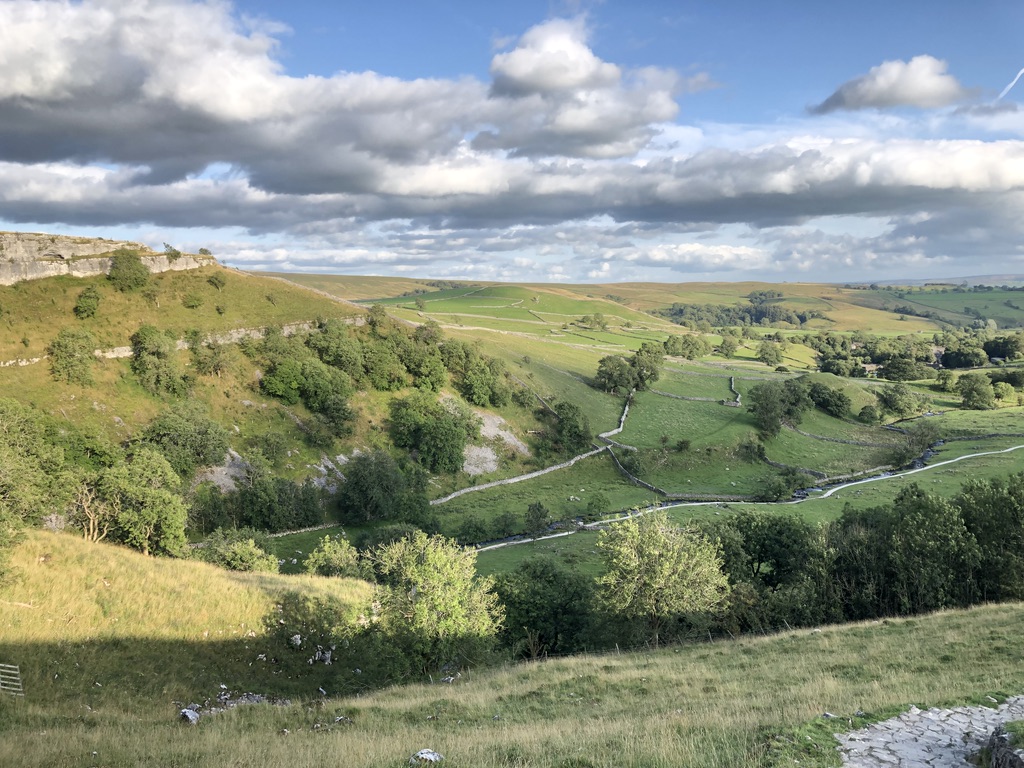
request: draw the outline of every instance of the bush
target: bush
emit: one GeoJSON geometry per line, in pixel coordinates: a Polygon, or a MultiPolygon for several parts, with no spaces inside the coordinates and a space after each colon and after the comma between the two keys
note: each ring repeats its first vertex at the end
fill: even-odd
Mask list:
{"type": "Polygon", "coordinates": [[[101,299],[101,295],[95,286],[89,286],[79,294],[73,310],[74,314],[80,319],[85,319],[94,317],[98,309],[101,299]]]}
{"type": "Polygon", "coordinates": [[[267,550],[271,549],[270,539],[266,535],[250,528],[218,529],[208,536],[194,551],[197,559],[231,570],[245,572],[278,572],[278,559],[267,550]]]}
{"type": "Polygon", "coordinates": [[[340,536],[325,536],[304,561],[304,569],[307,573],[329,577],[347,577],[358,578],[361,574],[357,550],[344,538],[340,536]]]}
{"type": "Polygon", "coordinates": [[[128,292],[145,286],[149,279],[150,274],[149,270],[142,262],[138,252],[125,249],[118,249],[112,256],[111,265],[108,275],[108,279],[116,289],[122,292],[128,292]]]}

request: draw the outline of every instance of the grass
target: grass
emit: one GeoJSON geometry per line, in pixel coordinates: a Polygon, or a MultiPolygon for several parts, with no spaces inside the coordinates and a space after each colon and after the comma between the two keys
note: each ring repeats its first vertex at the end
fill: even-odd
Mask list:
{"type": "Polygon", "coordinates": [[[318,317],[349,317],[362,313],[358,307],[317,295],[284,281],[256,276],[213,265],[194,270],[151,275],[150,284],[155,291],[152,300],[143,296],[144,290],[127,293],[116,292],[105,277],[77,278],[66,276],[23,282],[0,288],[0,360],[40,357],[61,328],[67,326],[86,329],[94,335],[99,347],[126,346],[130,337],[143,323],[152,323],[181,339],[190,328],[200,328],[205,334],[222,333],[234,329],[314,320],[318,317]],[[78,320],[72,312],[78,296],[87,286],[95,286],[102,296],[97,314],[93,318],[78,320]],[[189,293],[198,295],[204,302],[197,309],[183,307],[182,299],[189,293]],[[206,281],[215,274],[225,277],[225,284],[221,292],[206,281]]]}
{"type": "MultiPolygon", "coordinates": [[[[350,697],[320,698],[311,679],[290,681],[268,673],[266,667],[226,663],[240,642],[194,636],[200,626],[218,626],[227,632],[262,609],[265,585],[224,575],[237,590],[253,589],[254,608],[244,613],[224,602],[219,615],[210,607],[171,616],[162,611],[139,617],[139,637],[118,645],[107,639],[112,623],[97,612],[94,621],[57,625],[41,636],[4,631],[0,655],[28,655],[25,699],[0,698],[0,763],[33,766],[254,766],[282,763],[302,768],[343,761],[369,768],[398,768],[424,746],[439,751],[449,766],[568,768],[793,765],[836,765],[835,744],[828,736],[860,710],[879,720],[911,706],[945,706],[1024,691],[1017,641],[1024,630],[1024,605],[985,606],[973,610],[667,648],[655,652],[590,655],[471,671],[453,685],[411,685],[350,697]],[[219,690],[220,682],[233,690],[292,691],[290,706],[254,705],[205,718],[193,729],[175,722],[182,698],[199,700],[219,690]],[[821,712],[839,715],[822,728],[821,712]]],[[[43,581],[30,573],[15,596],[33,601],[34,609],[2,605],[5,618],[14,611],[61,619],[61,606],[42,601],[43,581]]],[[[77,607],[85,597],[97,602],[86,583],[71,581],[66,590],[77,607]]],[[[24,568],[52,545],[40,538],[19,555],[24,568]]],[[[107,589],[97,576],[93,590],[107,589]]]]}

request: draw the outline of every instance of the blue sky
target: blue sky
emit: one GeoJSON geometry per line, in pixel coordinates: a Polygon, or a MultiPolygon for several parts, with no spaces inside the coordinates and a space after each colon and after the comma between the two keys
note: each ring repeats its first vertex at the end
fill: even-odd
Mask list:
{"type": "Polygon", "coordinates": [[[192,250],[208,246],[222,261],[241,268],[516,281],[856,280],[1024,273],[1024,84],[997,98],[1023,65],[1024,5],[1008,2],[953,3],[571,2],[474,3],[451,0],[357,3],[159,0],[0,0],[0,228],[122,237],[192,250]]]}

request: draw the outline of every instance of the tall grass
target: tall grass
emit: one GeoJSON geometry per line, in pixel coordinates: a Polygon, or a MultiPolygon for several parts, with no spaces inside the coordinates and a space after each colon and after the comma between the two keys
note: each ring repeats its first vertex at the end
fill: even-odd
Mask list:
{"type": "MultiPolygon", "coordinates": [[[[285,764],[298,768],[335,764],[396,768],[425,746],[443,753],[446,765],[480,768],[543,767],[764,766],[776,764],[777,747],[799,740],[801,765],[835,765],[834,746],[820,727],[808,745],[801,729],[828,711],[841,717],[828,723],[838,731],[858,710],[880,717],[913,704],[927,706],[978,701],[987,693],[1017,693],[1024,690],[1024,673],[1018,641],[1024,627],[1024,605],[1012,604],[921,617],[674,647],[653,652],[589,655],[470,672],[453,684],[411,685],[350,698],[322,698],[313,690],[286,706],[256,705],[205,718],[193,729],[176,723],[175,689],[145,691],[125,705],[117,694],[98,694],[99,671],[82,676],[77,688],[56,699],[39,678],[30,678],[26,700],[0,699],[0,764],[26,766],[257,766],[285,764]]],[[[169,649],[126,638],[118,664],[145,664],[148,655],[169,649]]],[[[50,661],[67,643],[58,628],[32,643],[40,658],[50,661]]],[[[187,643],[191,654],[215,652],[221,643],[203,638],[187,643]]],[[[148,622],[150,634],[164,634],[155,618],[148,622]]],[[[281,684],[265,675],[267,687],[281,684]]]]}

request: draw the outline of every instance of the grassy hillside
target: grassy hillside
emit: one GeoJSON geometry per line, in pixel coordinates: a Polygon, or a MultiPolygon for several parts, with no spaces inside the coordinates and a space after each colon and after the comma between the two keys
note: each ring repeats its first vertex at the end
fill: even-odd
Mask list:
{"type": "MultiPolygon", "coordinates": [[[[292,589],[335,597],[348,606],[365,597],[365,584],[318,579],[228,574],[200,564],[147,559],[116,547],[88,546],[68,536],[33,534],[17,553],[21,577],[0,601],[0,659],[22,665],[27,697],[0,697],[0,764],[26,766],[256,766],[283,763],[301,768],[343,761],[371,768],[398,767],[424,746],[441,752],[448,765],[493,768],[512,766],[748,766],[836,764],[828,734],[858,711],[878,719],[904,708],[980,701],[987,695],[1024,692],[1017,640],[1024,631],[1024,605],[1014,604],[930,616],[669,648],[655,652],[583,656],[467,673],[454,684],[406,686],[350,698],[323,698],[315,691],[328,667],[258,661],[266,649],[265,619],[278,593],[292,589]],[[223,683],[230,690],[290,697],[290,706],[251,705],[202,719],[194,729],[175,722],[182,703],[215,697],[223,683]],[[838,714],[840,721],[821,721],[824,711],[838,714]]],[[[285,659],[287,651],[274,648],[268,652],[285,659]]]]}
{"type": "Polygon", "coordinates": [[[13,555],[14,581],[3,590],[0,602],[0,660],[21,665],[28,710],[60,719],[82,710],[86,703],[98,712],[109,710],[127,714],[135,706],[171,707],[171,701],[213,696],[222,682],[230,682],[233,690],[258,687],[281,696],[310,692],[310,683],[323,669],[304,670],[298,665],[277,667],[268,663],[252,664],[260,653],[281,654],[268,638],[268,629],[276,623],[275,605],[286,593],[299,592],[316,599],[333,598],[353,612],[369,598],[370,584],[353,580],[237,573],[194,561],[150,558],[125,548],[106,544],[89,544],[74,535],[31,531],[13,555]]]}
{"type": "Polygon", "coordinates": [[[152,274],[148,288],[126,293],[115,291],[106,277],[78,278],[64,276],[24,282],[0,288],[0,360],[41,357],[61,327],[70,326],[91,331],[100,347],[126,346],[130,336],[144,323],[154,324],[181,339],[189,329],[198,328],[206,334],[222,333],[239,328],[312,321],[319,317],[350,317],[362,313],[358,307],[315,294],[287,282],[212,265],[195,270],[152,274]],[[73,312],[79,294],[90,286],[95,287],[101,295],[98,311],[93,318],[77,319],[73,312]],[[187,308],[183,302],[190,295],[200,299],[200,306],[187,308]],[[223,288],[219,290],[208,281],[215,275],[224,279],[223,288]]]}

